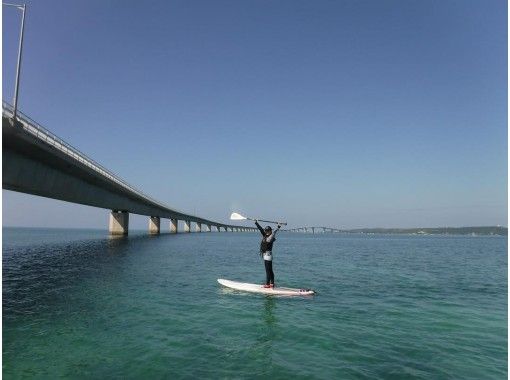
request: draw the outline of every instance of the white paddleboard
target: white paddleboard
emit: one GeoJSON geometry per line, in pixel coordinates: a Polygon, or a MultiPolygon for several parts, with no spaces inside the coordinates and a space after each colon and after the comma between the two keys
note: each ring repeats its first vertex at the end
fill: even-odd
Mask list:
{"type": "Polygon", "coordinates": [[[216,280],[222,285],[229,288],[243,291],[257,293],[273,295],[301,296],[315,295],[315,292],[310,289],[298,289],[278,287],[272,288],[266,288],[262,285],[256,284],[244,283],[222,279],[216,280]]]}

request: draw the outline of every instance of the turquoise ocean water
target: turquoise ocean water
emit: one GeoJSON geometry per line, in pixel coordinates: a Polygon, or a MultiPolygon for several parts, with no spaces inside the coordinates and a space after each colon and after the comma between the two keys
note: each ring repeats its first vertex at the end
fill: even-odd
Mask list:
{"type": "Polygon", "coordinates": [[[310,235],[282,233],[274,246],[276,285],[295,287],[313,287],[319,294],[311,298],[277,298],[224,290],[215,282],[219,278],[262,283],[264,279],[263,263],[257,253],[260,236],[254,233],[213,233],[149,236],[144,232],[133,233],[127,238],[109,239],[105,231],[3,228],[3,378],[78,378],[187,379],[198,378],[439,379],[507,379],[507,238],[501,237],[355,235],[310,235]]]}

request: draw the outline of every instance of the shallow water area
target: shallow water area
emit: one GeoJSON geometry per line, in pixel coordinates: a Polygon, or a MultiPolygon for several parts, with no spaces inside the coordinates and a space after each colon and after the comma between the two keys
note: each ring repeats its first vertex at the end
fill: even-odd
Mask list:
{"type": "Polygon", "coordinates": [[[123,238],[108,238],[106,231],[25,229],[3,228],[3,375],[7,378],[37,377],[106,378],[289,378],[419,378],[501,379],[507,377],[507,238],[501,237],[357,235],[323,234],[310,235],[282,233],[274,247],[274,266],[277,284],[286,287],[315,289],[318,294],[312,297],[272,297],[226,289],[217,283],[218,278],[255,283],[264,282],[264,267],[258,254],[259,235],[255,233],[210,233],[149,236],[144,230],[123,238]]]}

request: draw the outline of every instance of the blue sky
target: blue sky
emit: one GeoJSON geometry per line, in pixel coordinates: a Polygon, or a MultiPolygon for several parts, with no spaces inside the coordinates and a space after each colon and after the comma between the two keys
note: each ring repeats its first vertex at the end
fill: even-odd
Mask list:
{"type": "MultiPolygon", "coordinates": [[[[25,113],[138,188],[171,206],[223,222],[233,210],[267,218],[286,218],[292,226],[325,225],[340,227],[417,227],[507,224],[507,2],[501,1],[209,1],[27,1],[28,8],[19,106],[25,113]]],[[[3,190],[3,225],[106,227],[108,211],[3,190]]],[[[3,98],[12,99],[20,13],[5,7],[3,14],[3,98]]],[[[133,217],[131,228],[146,228],[146,217],[133,217]]]]}

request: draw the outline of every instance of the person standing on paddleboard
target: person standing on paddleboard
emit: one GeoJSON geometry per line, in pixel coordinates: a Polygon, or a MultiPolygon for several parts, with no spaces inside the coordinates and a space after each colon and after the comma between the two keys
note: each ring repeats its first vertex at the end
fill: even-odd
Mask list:
{"type": "Polygon", "coordinates": [[[274,273],[272,267],[272,251],[273,243],[276,239],[275,236],[281,227],[279,223],[277,228],[274,232],[269,225],[264,230],[260,225],[256,219],[255,224],[261,233],[263,237],[260,246],[260,253],[263,258],[265,267],[266,275],[266,284],[263,286],[266,288],[274,288],[274,273]]]}

